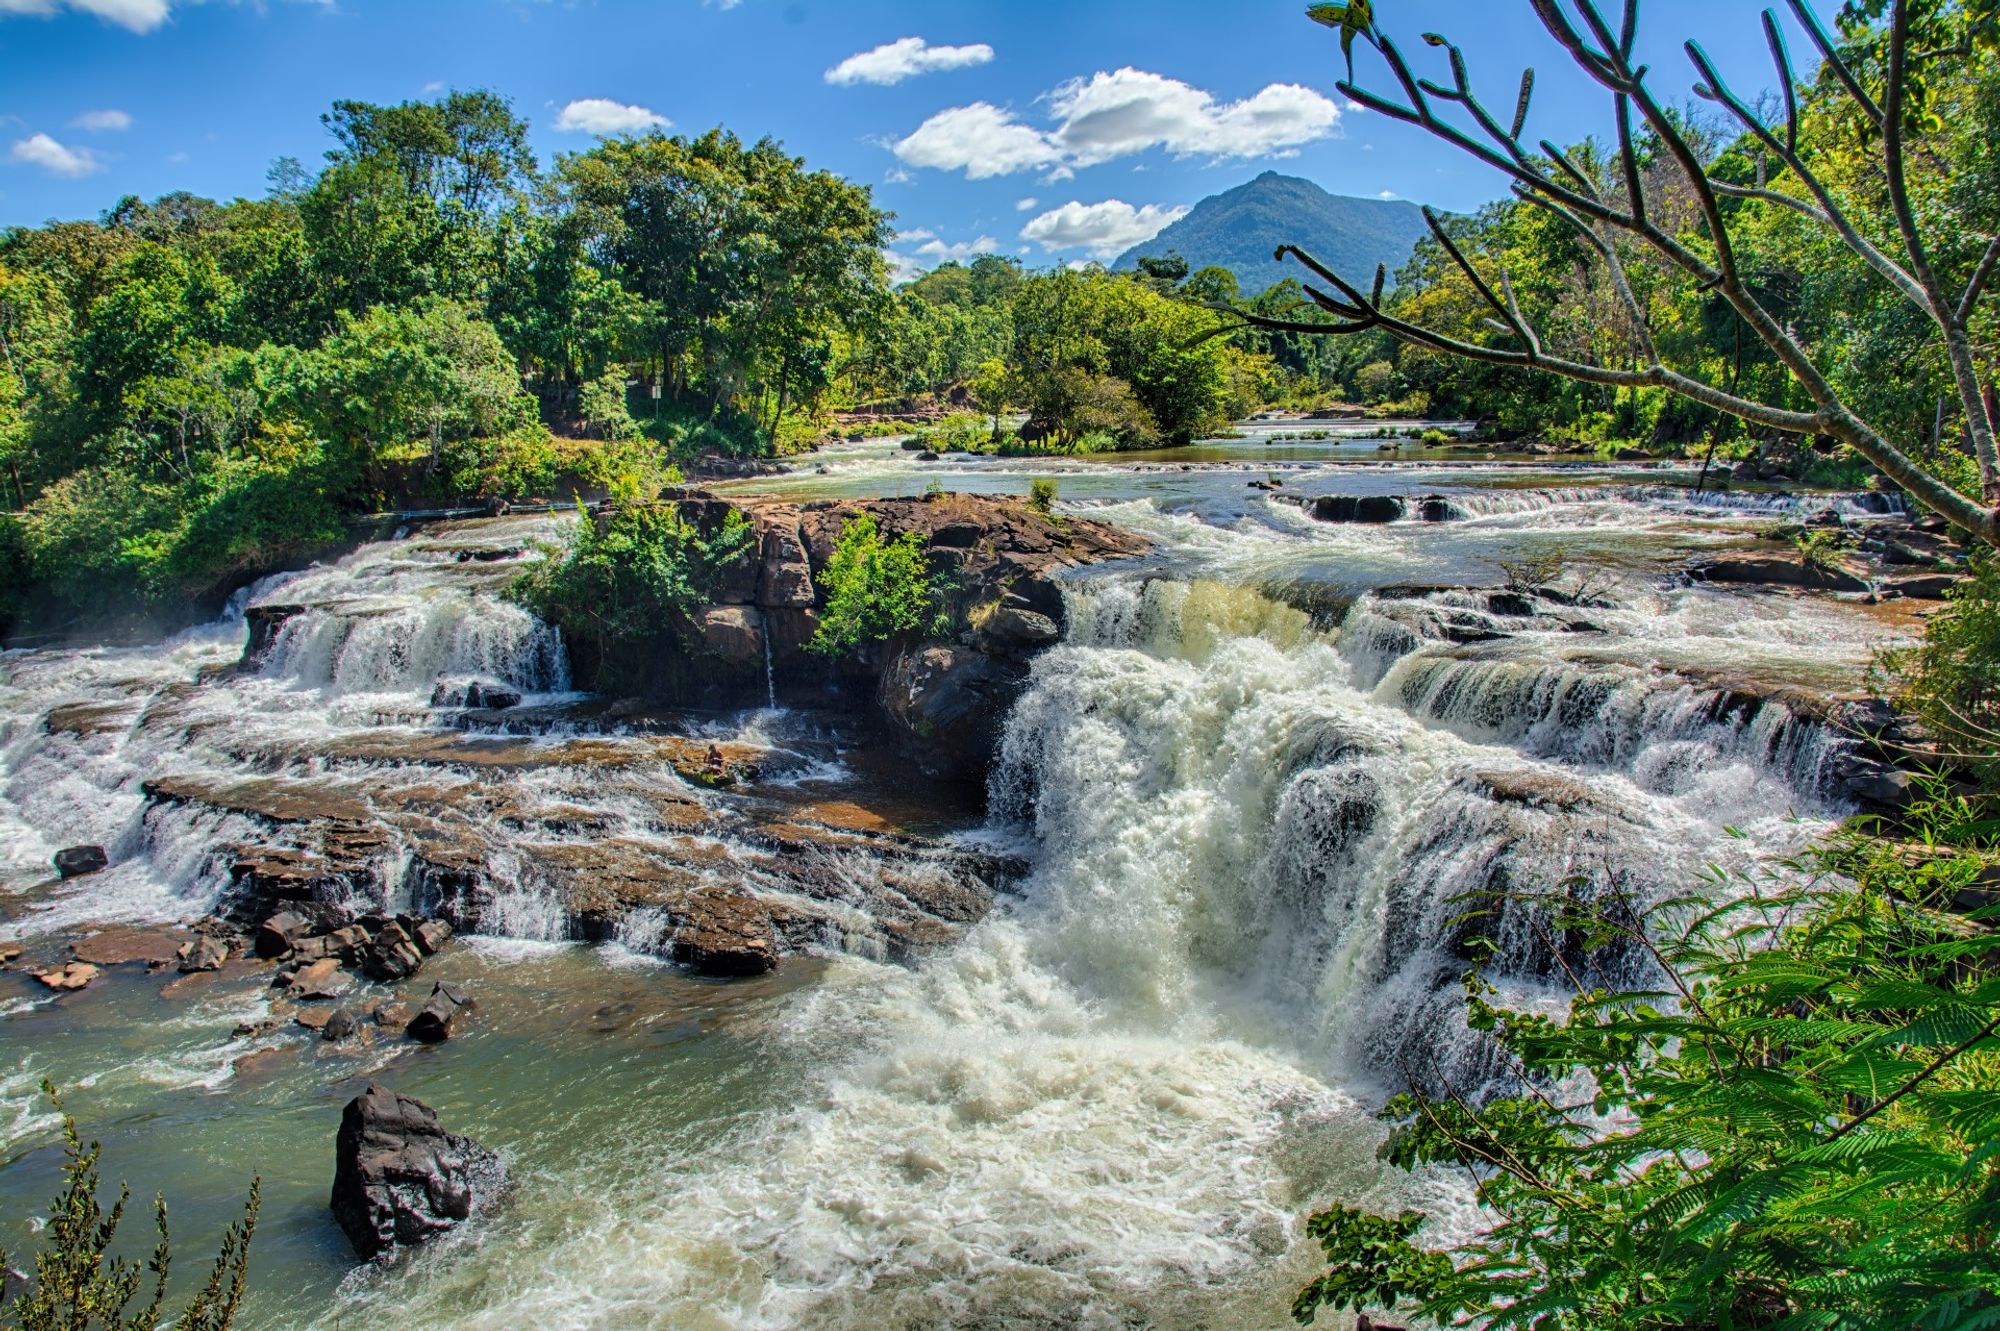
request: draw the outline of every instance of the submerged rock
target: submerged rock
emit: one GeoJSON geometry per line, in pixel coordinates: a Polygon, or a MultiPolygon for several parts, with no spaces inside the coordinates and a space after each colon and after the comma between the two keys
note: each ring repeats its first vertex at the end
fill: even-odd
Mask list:
{"type": "Polygon", "coordinates": [[[336,1142],[336,1175],[329,1203],[336,1219],[363,1260],[391,1258],[398,1249],[419,1245],[447,1232],[469,1219],[480,1206],[491,1203],[504,1187],[505,1173],[498,1155],[471,1139],[444,1132],[429,1106],[371,1083],[365,1092],[346,1106],[336,1142]]]}
{"type": "Polygon", "coordinates": [[[58,852],[54,857],[53,863],[62,878],[68,880],[97,873],[108,867],[108,855],[102,846],[89,845],[69,848],[58,852]]]}

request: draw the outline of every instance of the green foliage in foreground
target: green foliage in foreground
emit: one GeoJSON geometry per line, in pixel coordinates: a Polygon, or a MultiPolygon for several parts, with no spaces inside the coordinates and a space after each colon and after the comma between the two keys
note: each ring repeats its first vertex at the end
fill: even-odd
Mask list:
{"type": "Polygon", "coordinates": [[[1939,794],[1912,812],[1913,840],[1894,841],[1851,828],[1811,855],[1747,883],[1722,882],[1640,918],[1623,907],[1582,913],[1559,892],[1543,902],[1553,928],[1649,950],[1660,962],[1659,993],[1579,992],[1565,1020],[1502,1008],[1478,976],[1468,977],[1471,1019],[1512,1058],[1524,1090],[1478,1105],[1454,1093],[1399,1096],[1383,1113],[1394,1128],[1384,1154],[1401,1169],[1447,1166],[1471,1175],[1491,1227],[1445,1251],[1422,1247],[1419,1216],[1381,1218],[1338,1207],[1311,1221],[1331,1268],[1299,1293],[1293,1315],[1309,1323],[1319,1309],[1408,1307],[1443,1324],[1551,1331],[1966,1331],[2000,1325],[2000,1266],[1992,1250],[2000,1192],[2000,913],[1964,895],[1989,867],[2000,823],[1990,801],[1939,794]]]}
{"type": "Polygon", "coordinates": [[[1980,770],[1990,780],[2000,776],[2000,561],[1989,558],[1976,562],[1974,580],[1955,591],[1945,610],[1929,620],[1922,643],[1887,655],[1884,663],[1898,703],[1921,719],[1953,757],[1980,770]]]}
{"type": "Polygon", "coordinates": [[[547,557],[510,585],[508,595],[540,617],[560,627],[572,648],[581,643],[608,661],[620,644],[646,643],[679,626],[690,612],[711,599],[722,569],[748,552],[754,535],[749,522],[732,509],[720,528],[709,534],[684,519],[676,505],[627,506],[600,524],[586,514],[579,517],[574,539],[567,548],[547,551],[547,557]]]}
{"type": "MultiPolygon", "coordinates": [[[[165,1200],[155,1198],[157,1243],[144,1265],[110,1255],[129,1200],[125,1187],[107,1213],[99,1201],[101,1147],[81,1142],[74,1120],[63,1114],[65,1146],[64,1190],[51,1207],[47,1247],[36,1255],[34,1272],[27,1287],[5,1310],[11,1331],[151,1331],[164,1327],[171,1252],[165,1200]],[[147,1303],[137,1312],[127,1312],[151,1276],[147,1303]]],[[[245,1289],[249,1251],[260,1210],[260,1185],[253,1181],[242,1220],[229,1227],[208,1277],[171,1325],[174,1331],[227,1331],[233,1324],[245,1289]]],[[[53,1086],[43,1088],[60,1109],[53,1086]]],[[[0,1270],[8,1264],[0,1254],[0,1270]]]]}
{"type": "Polygon", "coordinates": [[[842,536],[818,581],[826,600],[818,629],[808,647],[817,654],[835,656],[866,644],[909,634],[933,635],[944,632],[949,622],[944,606],[944,588],[930,570],[921,541],[913,531],[892,542],[883,542],[873,515],[863,514],[844,525],[842,536]]]}

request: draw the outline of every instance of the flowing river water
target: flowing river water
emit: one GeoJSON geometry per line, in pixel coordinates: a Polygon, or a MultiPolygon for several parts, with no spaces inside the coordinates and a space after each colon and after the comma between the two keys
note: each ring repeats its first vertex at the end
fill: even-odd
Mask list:
{"type": "MultiPolygon", "coordinates": [[[[1371,468],[1336,462],[1340,447],[1268,447],[1255,440],[1163,458],[1049,465],[915,461],[892,445],[853,445],[735,489],[815,498],[920,492],[925,486],[1022,493],[1033,475],[1057,475],[1066,507],[1146,533],[1156,553],[1072,581],[1067,639],[1041,657],[1009,724],[986,816],[929,802],[854,742],[845,717],[777,710],[677,719],[684,734],[755,747],[764,777],[744,793],[697,791],[652,753],[657,734],[609,720],[573,693],[560,639],[498,594],[565,518],[515,518],[434,528],[251,590],[248,599],[309,605],[253,673],[226,673],[245,643],[242,611],[154,646],[0,656],[0,884],[13,936],[46,948],[83,925],[188,920],[216,902],[249,815],[148,798],[145,781],[241,782],[318,799],[481,821],[493,894],[483,933],[433,961],[422,979],[461,978],[481,1004],[469,1031],[441,1048],[319,1046],[286,1029],[233,1038],[267,1009],[262,981],[109,979],[57,999],[13,973],[0,979],[0,1247],[19,1252],[58,1181],[56,1123],[36,1085],[52,1077],[135,1194],[166,1193],[186,1254],[214,1240],[256,1171],[266,1197],[245,1328],[515,1328],[1276,1327],[1311,1262],[1301,1219],[1330,1200],[1430,1213],[1444,1232],[1474,1220],[1461,1180],[1386,1172],[1372,1112],[1409,1072],[1476,1080],[1491,1073],[1454,1004],[1462,892],[1583,880],[1647,900],[1800,845],[1847,811],[1824,774],[1842,739],[1776,703],[1746,709],[1723,700],[1778,683],[1832,694],[1857,688],[1874,650],[1912,627],[1861,605],[1690,588],[1672,578],[1690,550],[1728,545],[1800,500],[1689,494],[1678,474],[1405,461],[1371,468]],[[881,960],[864,927],[759,981],[702,982],[665,964],[642,919],[595,947],[572,943],[530,863],[548,844],[617,841],[754,877],[757,859],[732,831],[786,808],[829,809],[1026,860],[1027,877],[957,943],[910,965],[881,960]],[[508,1159],[512,1192],[475,1226],[391,1270],[357,1270],[325,1207],[338,1109],[370,1075],[418,1097],[508,1159]],[[1495,584],[1500,563],[1562,549],[1593,603],[1556,627],[1478,595],[1385,588],[1495,584]],[[1322,525],[1246,482],[1270,477],[1291,493],[1446,494],[1460,520],[1375,527],[1322,525]],[[430,706],[435,682],[499,678],[527,693],[538,734],[466,737],[430,706]],[[67,887],[47,882],[51,853],[87,841],[110,848],[113,868],[67,887]],[[671,809],[705,819],[691,841],[671,809]]],[[[1501,981],[1513,1000],[1556,1005],[1562,993],[1523,921],[1500,919],[1501,981]]],[[[862,880],[883,870],[857,849],[840,866],[862,880]]]]}

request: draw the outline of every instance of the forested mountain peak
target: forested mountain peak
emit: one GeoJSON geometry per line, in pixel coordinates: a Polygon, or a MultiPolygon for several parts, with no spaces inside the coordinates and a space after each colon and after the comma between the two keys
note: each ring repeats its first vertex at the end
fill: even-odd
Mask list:
{"type": "Polygon", "coordinates": [[[1426,228],[1419,207],[1407,201],[1357,198],[1333,194],[1311,181],[1268,170],[1251,181],[1205,200],[1153,239],[1133,248],[1115,262],[1116,270],[1133,270],[1142,255],[1180,254],[1194,270],[1214,265],[1234,271],[1244,295],[1255,295],[1300,272],[1273,260],[1278,245],[1296,244],[1338,272],[1365,281],[1381,263],[1393,274],[1408,258],[1426,228]]]}

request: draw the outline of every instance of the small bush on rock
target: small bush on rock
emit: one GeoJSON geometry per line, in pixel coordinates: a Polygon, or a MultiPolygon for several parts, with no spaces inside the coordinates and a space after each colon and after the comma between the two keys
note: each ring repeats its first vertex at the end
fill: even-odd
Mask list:
{"type": "Polygon", "coordinates": [[[905,634],[940,634],[949,627],[942,588],[931,573],[921,540],[912,532],[892,542],[883,542],[873,515],[864,514],[849,521],[818,583],[827,599],[819,628],[808,647],[817,654],[833,656],[867,643],[883,641],[905,634]]]}

